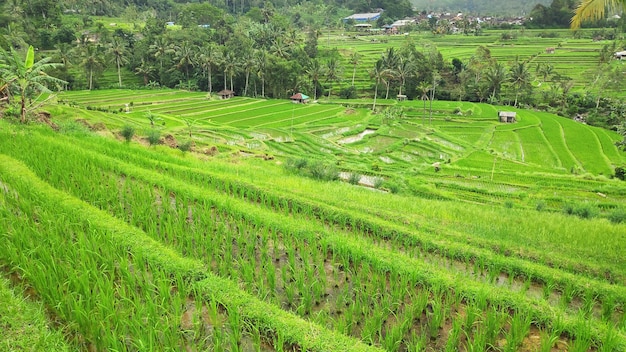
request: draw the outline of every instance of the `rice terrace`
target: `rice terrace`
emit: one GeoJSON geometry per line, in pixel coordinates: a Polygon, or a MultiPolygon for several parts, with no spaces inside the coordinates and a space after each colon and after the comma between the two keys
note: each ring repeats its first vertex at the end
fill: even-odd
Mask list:
{"type": "Polygon", "coordinates": [[[244,2],[177,4],[177,23],[153,18],[131,21],[132,10],[110,0],[113,13],[84,16],[67,9],[57,28],[79,26],[85,35],[69,40],[80,54],[49,67],[46,57],[72,51],[61,44],[37,51],[14,36],[0,34],[0,326],[0,351],[391,351],[542,351],[626,351],[626,181],[624,61],[615,56],[624,35],[617,30],[496,27],[464,34],[440,33],[442,27],[422,14],[426,22],[405,33],[382,34],[392,26],[359,32],[341,20],[348,9],[301,3],[256,7],[244,2]],[[129,38],[137,56],[123,59],[116,41],[129,38]],[[54,94],[36,84],[45,76],[65,89],[54,94]],[[195,41],[199,55],[192,62],[177,56],[195,41]],[[524,82],[512,80],[516,66],[526,72],[524,82]],[[499,85],[488,85],[486,76],[501,72],[499,85]],[[108,63],[87,62],[104,54],[112,56],[108,63]],[[111,39],[106,51],[98,52],[97,44],[111,39]],[[408,57],[418,69],[403,67],[408,57]],[[327,23],[318,33],[308,27],[327,23]],[[324,20],[329,16],[338,17],[338,25],[324,20]],[[221,51],[213,63],[212,50],[221,51]]]}

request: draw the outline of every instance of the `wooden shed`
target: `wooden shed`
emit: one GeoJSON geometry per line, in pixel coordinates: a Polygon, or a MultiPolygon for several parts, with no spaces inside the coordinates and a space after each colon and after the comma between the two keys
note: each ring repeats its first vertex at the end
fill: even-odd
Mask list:
{"type": "Polygon", "coordinates": [[[308,102],[310,97],[301,93],[297,93],[293,95],[289,98],[291,99],[293,103],[301,103],[303,104],[308,102]]]}
{"type": "Polygon", "coordinates": [[[499,119],[500,122],[505,123],[515,123],[516,121],[516,112],[499,111],[498,113],[499,119]]]}
{"type": "Polygon", "coordinates": [[[234,91],[226,89],[224,89],[217,93],[220,97],[220,99],[229,99],[233,97],[234,97],[235,94],[234,91]]]}

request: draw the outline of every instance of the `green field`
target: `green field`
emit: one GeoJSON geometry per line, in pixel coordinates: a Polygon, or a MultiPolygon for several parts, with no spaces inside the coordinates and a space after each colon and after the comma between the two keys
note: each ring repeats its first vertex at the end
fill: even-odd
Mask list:
{"type": "MultiPolygon", "coordinates": [[[[419,101],[378,101],[383,109],[374,114],[369,109],[372,99],[342,100],[302,105],[286,101],[237,97],[228,100],[208,99],[206,94],[171,90],[104,90],[87,92],[63,92],[47,108],[58,128],[14,125],[0,120],[0,263],[10,295],[26,296],[45,311],[52,333],[64,334],[63,348],[73,350],[356,351],[624,351],[626,347],[626,185],[613,177],[614,167],[626,164],[626,153],[614,147],[619,135],[543,112],[517,109],[517,123],[499,124],[496,111],[512,108],[462,102],[434,101],[432,112],[419,101]],[[295,161],[331,166],[347,177],[332,181],[319,181],[286,167],[295,161]],[[145,135],[153,128],[160,132],[164,145],[148,146],[145,135]],[[118,135],[123,126],[133,126],[137,134],[129,144],[118,135]],[[183,153],[173,147],[191,138],[196,153],[183,153]],[[400,108],[405,114],[388,117],[384,107],[400,108]]],[[[36,342],[51,332],[42,328],[30,332],[36,342]]],[[[3,336],[0,345],[13,343],[3,336]]]]}

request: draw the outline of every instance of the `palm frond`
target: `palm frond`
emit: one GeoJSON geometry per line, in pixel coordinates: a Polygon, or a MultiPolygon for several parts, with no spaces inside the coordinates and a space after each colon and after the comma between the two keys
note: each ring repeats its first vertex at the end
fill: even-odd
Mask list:
{"type": "Polygon", "coordinates": [[[606,11],[610,11],[622,8],[626,8],[626,0],[582,0],[575,11],[575,13],[571,20],[571,28],[576,29],[580,28],[583,22],[587,20],[595,20],[604,18],[606,11]]]}

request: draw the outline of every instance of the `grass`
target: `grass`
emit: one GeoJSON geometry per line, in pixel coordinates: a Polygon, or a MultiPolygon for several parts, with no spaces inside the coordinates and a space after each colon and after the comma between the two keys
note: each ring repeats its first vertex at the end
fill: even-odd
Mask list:
{"type": "Polygon", "coordinates": [[[62,334],[52,328],[45,308],[43,304],[35,300],[35,297],[25,298],[26,294],[20,286],[12,285],[10,281],[4,277],[0,277],[0,322],[2,329],[2,333],[0,337],[0,348],[4,351],[12,352],[17,351],[75,351],[76,349],[67,344],[62,334]]]}

